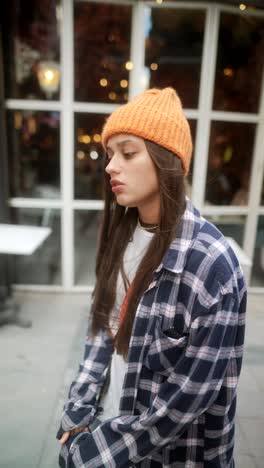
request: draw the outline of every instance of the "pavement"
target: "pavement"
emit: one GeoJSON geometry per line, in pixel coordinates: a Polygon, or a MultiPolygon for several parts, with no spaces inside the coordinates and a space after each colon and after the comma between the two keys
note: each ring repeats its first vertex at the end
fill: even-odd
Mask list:
{"type": "MultiPolygon", "coordinates": [[[[2,358],[0,362],[1,375],[0,398],[0,468],[57,468],[59,444],[55,437],[66,393],[77,369],[83,350],[83,341],[86,331],[90,299],[89,294],[61,294],[22,292],[16,294],[16,299],[21,305],[20,317],[32,321],[32,328],[21,328],[15,325],[5,325],[0,328],[0,354],[2,358]]],[[[238,403],[235,459],[237,468],[264,468],[264,346],[263,341],[264,319],[264,295],[249,295],[245,354],[238,392],[238,403]]]]}

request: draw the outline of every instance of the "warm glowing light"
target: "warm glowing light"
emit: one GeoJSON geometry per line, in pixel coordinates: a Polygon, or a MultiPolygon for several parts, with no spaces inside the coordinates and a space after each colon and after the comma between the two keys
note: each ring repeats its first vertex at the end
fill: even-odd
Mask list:
{"type": "Polygon", "coordinates": [[[225,163],[229,163],[231,161],[233,154],[233,150],[232,146],[228,145],[225,150],[224,152],[223,159],[225,163]]]}
{"type": "Polygon", "coordinates": [[[108,84],[108,80],[106,78],[102,78],[101,80],[100,78],[100,84],[102,87],[106,87],[108,84]]]}
{"type": "Polygon", "coordinates": [[[101,141],[101,137],[100,134],[95,134],[93,137],[93,141],[97,143],[99,143],[101,141]]]}
{"type": "Polygon", "coordinates": [[[94,160],[97,160],[98,159],[98,155],[99,156],[97,151],[94,150],[90,152],[90,158],[94,160]]]}
{"type": "Polygon", "coordinates": [[[156,0],[157,5],[158,4],[162,4],[163,2],[163,0],[156,0]]]}
{"type": "Polygon", "coordinates": [[[53,80],[55,74],[54,73],[52,70],[46,70],[48,71],[44,72],[44,77],[45,75],[46,80],[51,81],[53,80]]]}
{"type": "Polygon", "coordinates": [[[127,61],[125,65],[125,68],[128,70],[132,70],[133,68],[133,62],[129,61],[127,61]]]}
{"type": "Polygon", "coordinates": [[[240,10],[242,10],[242,11],[246,9],[248,7],[244,4],[242,2],[239,6],[240,10]]]}
{"type": "Polygon", "coordinates": [[[14,115],[14,123],[15,129],[20,130],[18,129],[22,128],[23,120],[23,116],[21,112],[17,111],[16,111],[14,115]]]}
{"type": "Polygon", "coordinates": [[[82,151],[78,151],[77,153],[77,157],[79,160],[83,160],[85,157],[85,153],[82,151]]]}
{"type": "Polygon", "coordinates": [[[49,95],[50,95],[58,90],[59,86],[60,76],[60,69],[59,65],[55,62],[51,61],[48,61],[44,62],[40,62],[38,66],[37,73],[38,80],[40,85],[41,89],[49,95]]]}
{"type": "Polygon", "coordinates": [[[234,70],[232,68],[226,67],[223,71],[225,76],[230,77],[232,77],[234,74],[234,70]]]}
{"type": "Polygon", "coordinates": [[[128,86],[128,81],[125,79],[124,79],[120,81],[120,86],[123,88],[127,88],[128,86]]]}
{"type": "Polygon", "coordinates": [[[37,127],[35,118],[32,115],[30,118],[29,116],[28,123],[28,130],[31,135],[35,134],[37,130],[37,127]]]}
{"type": "Polygon", "coordinates": [[[156,63],[151,63],[150,68],[152,69],[150,70],[156,71],[158,68],[158,64],[156,63]]]}
{"type": "Polygon", "coordinates": [[[117,97],[115,92],[110,92],[108,96],[110,100],[115,100],[116,98],[117,97]]]}
{"type": "Polygon", "coordinates": [[[87,134],[86,134],[82,136],[82,142],[85,144],[87,144],[91,142],[91,137],[87,134]]]}

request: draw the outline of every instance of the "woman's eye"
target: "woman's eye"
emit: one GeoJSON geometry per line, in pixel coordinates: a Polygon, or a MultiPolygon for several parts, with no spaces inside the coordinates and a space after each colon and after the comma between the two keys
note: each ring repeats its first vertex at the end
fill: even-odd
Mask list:
{"type": "Polygon", "coordinates": [[[124,152],[124,156],[126,157],[130,157],[134,155],[136,153],[134,152],[124,152]]]}

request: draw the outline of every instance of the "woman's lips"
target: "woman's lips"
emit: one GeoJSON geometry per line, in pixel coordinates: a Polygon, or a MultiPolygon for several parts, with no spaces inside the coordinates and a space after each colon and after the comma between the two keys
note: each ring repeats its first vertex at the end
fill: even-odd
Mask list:
{"type": "Polygon", "coordinates": [[[112,179],[110,182],[111,186],[112,186],[112,190],[113,192],[117,192],[122,191],[122,187],[124,187],[124,185],[120,180],[116,179],[112,179]]]}
{"type": "Polygon", "coordinates": [[[123,187],[124,189],[124,184],[120,184],[122,185],[116,185],[112,186],[112,190],[113,192],[117,192],[122,191],[123,187]]]}

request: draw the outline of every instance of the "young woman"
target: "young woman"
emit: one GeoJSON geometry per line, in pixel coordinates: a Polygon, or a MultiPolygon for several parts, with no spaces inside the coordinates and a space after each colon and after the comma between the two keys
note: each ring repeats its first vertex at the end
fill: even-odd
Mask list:
{"type": "Polygon", "coordinates": [[[86,340],[84,358],[65,405],[58,437],[62,445],[59,462],[61,467],[129,467],[222,468],[233,467],[234,427],[237,383],[241,368],[246,304],[246,290],[242,272],[235,256],[222,234],[201,216],[184,193],[184,177],[188,172],[192,150],[192,142],[188,123],[184,116],[180,100],[172,87],[161,90],[150,89],[112,113],[106,122],[102,134],[102,141],[107,153],[105,167],[105,206],[96,265],[97,278],[91,309],[91,330],[86,340]]]}

